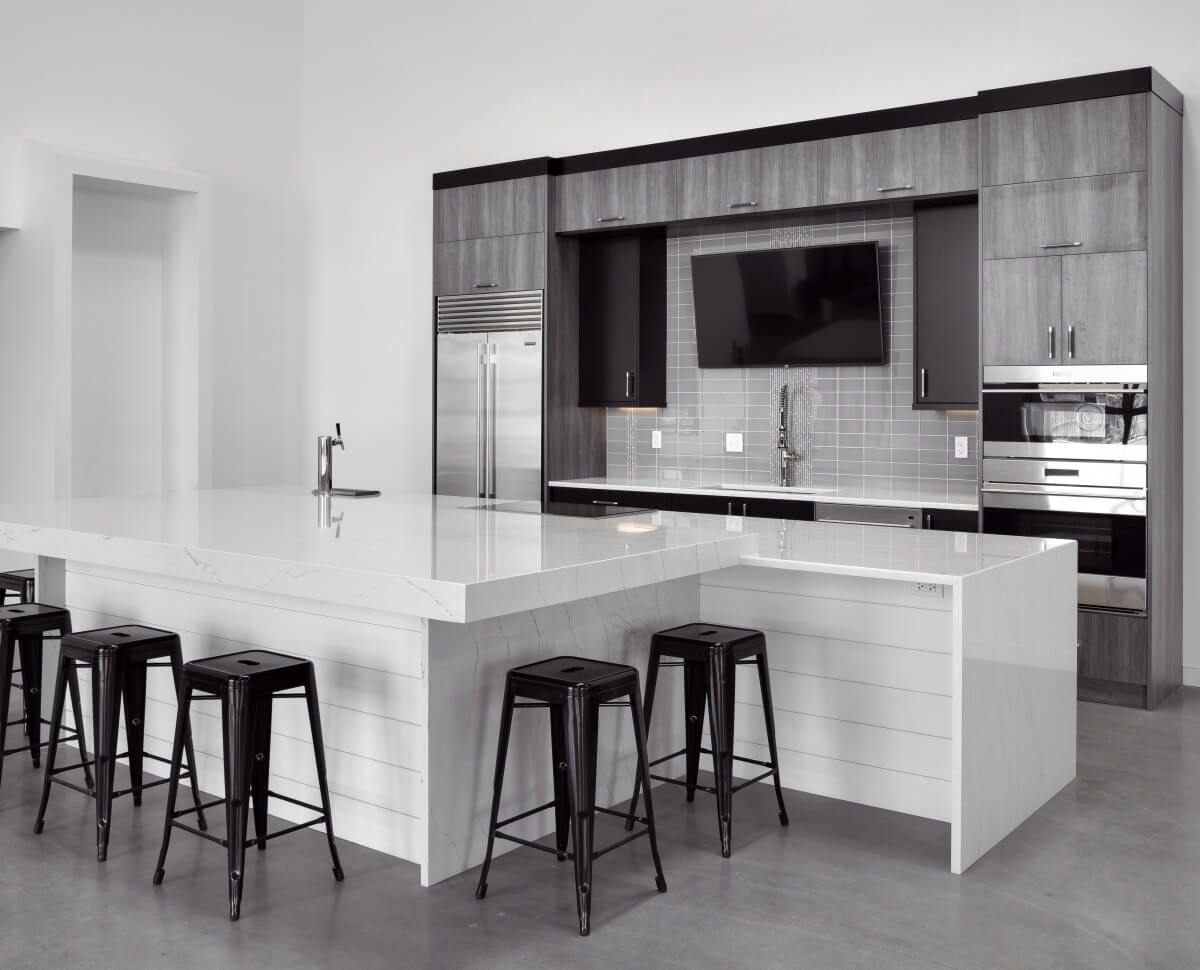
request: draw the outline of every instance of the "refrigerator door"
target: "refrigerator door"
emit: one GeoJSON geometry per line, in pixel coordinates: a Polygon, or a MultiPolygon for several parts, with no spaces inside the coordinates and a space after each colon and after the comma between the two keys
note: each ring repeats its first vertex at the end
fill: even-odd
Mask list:
{"type": "Polygon", "coordinates": [[[484,473],[487,465],[483,455],[485,423],[484,405],[486,398],[484,359],[487,334],[473,333],[441,333],[437,338],[436,490],[436,494],[485,497],[484,473]]]}
{"type": "Polygon", "coordinates": [[[487,434],[490,463],[487,476],[489,497],[514,500],[540,500],[542,485],[541,465],[542,417],[542,333],[539,329],[486,334],[490,347],[488,354],[488,388],[489,412],[492,416],[487,434]]]}

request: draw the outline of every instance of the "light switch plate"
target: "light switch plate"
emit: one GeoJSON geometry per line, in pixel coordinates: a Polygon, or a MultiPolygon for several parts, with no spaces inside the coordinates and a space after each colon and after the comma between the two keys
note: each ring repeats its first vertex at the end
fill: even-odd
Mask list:
{"type": "Polygon", "coordinates": [[[653,429],[651,435],[651,445],[652,449],[660,449],[662,446],[662,435],[661,430],[653,429]]]}
{"type": "Polygon", "coordinates": [[[726,433],[725,438],[725,451],[728,453],[743,453],[743,437],[742,433],[726,433]]]}
{"type": "Polygon", "coordinates": [[[968,438],[965,436],[955,436],[954,452],[955,458],[963,459],[968,457],[968,438]]]}

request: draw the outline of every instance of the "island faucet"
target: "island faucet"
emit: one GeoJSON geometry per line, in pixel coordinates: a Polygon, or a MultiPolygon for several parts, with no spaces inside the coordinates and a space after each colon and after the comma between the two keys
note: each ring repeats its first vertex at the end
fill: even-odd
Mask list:
{"type": "Polygon", "coordinates": [[[344,449],[344,443],[341,436],[340,423],[335,423],[336,436],[319,435],[317,439],[317,487],[314,494],[321,495],[329,495],[333,493],[332,449],[335,445],[344,449]]]}
{"type": "Polygon", "coordinates": [[[792,463],[800,457],[789,447],[789,386],[785,384],[781,387],[780,394],[778,438],[777,446],[779,453],[779,486],[788,488],[792,463]]]}

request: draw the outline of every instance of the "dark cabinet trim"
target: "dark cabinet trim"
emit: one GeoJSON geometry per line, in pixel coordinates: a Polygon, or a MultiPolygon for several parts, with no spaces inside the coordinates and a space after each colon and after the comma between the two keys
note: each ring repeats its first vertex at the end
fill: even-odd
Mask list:
{"type": "Polygon", "coordinates": [[[544,174],[558,175],[808,141],[970,119],[982,113],[1151,91],[1181,115],[1183,111],[1183,96],[1152,67],[1139,68],[982,91],[976,95],[928,103],[696,137],[559,158],[543,157],[436,173],[433,177],[434,190],[544,174]]]}
{"type": "Polygon", "coordinates": [[[611,505],[698,514],[731,515],[812,521],[814,505],[811,501],[766,498],[728,497],[687,492],[641,492],[612,489],[567,487],[549,487],[547,513],[571,514],[565,506],[611,505]]]}

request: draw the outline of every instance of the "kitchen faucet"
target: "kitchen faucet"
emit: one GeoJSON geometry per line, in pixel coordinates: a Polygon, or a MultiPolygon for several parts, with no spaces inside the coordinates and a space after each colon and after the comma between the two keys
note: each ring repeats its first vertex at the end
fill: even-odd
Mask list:
{"type": "Polygon", "coordinates": [[[340,423],[335,423],[336,436],[319,435],[317,439],[317,487],[314,494],[319,495],[333,495],[332,447],[336,445],[344,450],[344,443],[341,436],[340,423]]]}
{"type": "Polygon", "coordinates": [[[777,446],[779,453],[779,486],[788,488],[792,463],[800,457],[790,449],[789,442],[789,386],[785,384],[781,387],[780,394],[778,438],[777,446]]]}

